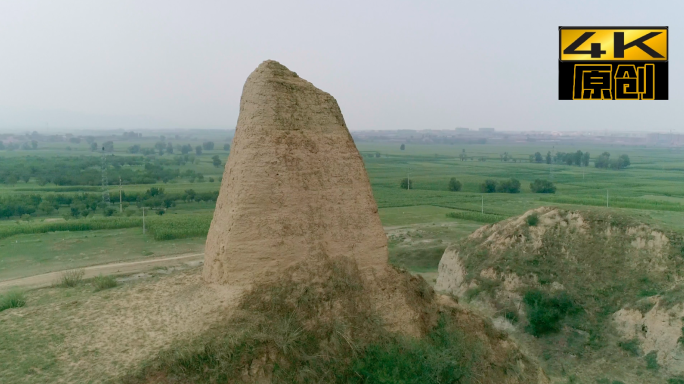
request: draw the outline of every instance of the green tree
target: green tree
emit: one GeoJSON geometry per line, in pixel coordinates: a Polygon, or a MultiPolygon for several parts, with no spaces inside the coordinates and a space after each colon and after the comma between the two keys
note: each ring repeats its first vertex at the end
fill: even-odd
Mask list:
{"type": "Polygon", "coordinates": [[[546,162],[547,164],[551,164],[552,162],[552,156],[550,151],[548,151],[546,157],[546,162]]]}
{"type": "Polygon", "coordinates": [[[405,150],[405,144],[401,144],[400,149],[400,150],[404,151],[402,150],[405,150]]]}
{"type": "Polygon", "coordinates": [[[585,152],[582,157],[582,162],[585,167],[587,167],[589,166],[590,158],[590,154],[589,152],[585,152]]]}
{"type": "Polygon", "coordinates": [[[223,148],[225,152],[226,151],[230,151],[230,145],[229,143],[225,143],[223,148]]]}
{"type": "Polygon", "coordinates": [[[204,142],[202,145],[203,149],[206,150],[213,150],[214,148],[214,142],[212,141],[208,141],[210,142],[204,142]]]}
{"type": "Polygon", "coordinates": [[[156,143],[155,144],[155,148],[159,153],[160,157],[161,156],[163,155],[166,148],[166,143],[161,141],[156,143]]]}
{"type": "Polygon", "coordinates": [[[199,145],[195,147],[195,151],[197,155],[201,155],[203,150],[203,147],[199,145]]]}
{"type": "Polygon", "coordinates": [[[610,153],[606,152],[603,152],[594,162],[596,168],[608,168],[610,164],[610,153]]]}
{"type": "Polygon", "coordinates": [[[376,152],[375,155],[376,158],[382,157],[381,156],[380,152],[376,152]]]}
{"type": "Polygon", "coordinates": [[[460,160],[463,161],[467,158],[466,150],[464,149],[462,149],[462,151],[459,156],[460,160]]]}
{"type": "Polygon", "coordinates": [[[114,145],[113,141],[108,141],[103,144],[103,150],[106,152],[113,152],[114,150],[114,145]]]}
{"type": "Polygon", "coordinates": [[[5,150],[5,146],[3,141],[0,140],[0,150],[5,150]]]}
{"type": "Polygon", "coordinates": [[[54,205],[47,201],[43,201],[38,205],[38,209],[39,209],[45,213],[46,215],[50,215],[53,211],[54,213],[54,205]]]}
{"type": "Polygon", "coordinates": [[[185,190],[186,200],[193,200],[195,199],[196,193],[193,189],[187,189],[189,190],[185,190]]]}
{"type": "Polygon", "coordinates": [[[98,147],[98,146],[97,142],[92,142],[90,145],[91,152],[92,151],[97,151],[98,147]]]}
{"type": "Polygon", "coordinates": [[[496,187],[496,192],[505,193],[519,193],[520,191],[520,181],[514,178],[510,178],[512,179],[501,181],[499,182],[496,187]]]}
{"type": "Polygon", "coordinates": [[[480,192],[485,193],[492,193],[496,192],[496,189],[497,185],[496,181],[489,179],[485,180],[480,186],[480,192]]]}
{"type": "Polygon", "coordinates": [[[136,144],[128,148],[128,152],[134,154],[136,154],[140,152],[140,145],[136,144]]]}
{"type": "Polygon", "coordinates": [[[536,152],[534,155],[534,161],[537,163],[542,163],[544,161],[542,156],[540,152],[536,152]]]}
{"type": "Polygon", "coordinates": [[[565,154],[563,159],[566,164],[570,166],[573,164],[574,160],[575,159],[574,154],[568,153],[566,154],[565,154]]]}
{"type": "Polygon", "coordinates": [[[449,180],[448,187],[449,191],[460,191],[462,187],[462,185],[460,181],[459,181],[455,179],[457,178],[453,177],[449,180]]]}
{"type": "Polygon", "coordinates": [[[218,168],[219,167],[223,164],[222,163],[218,155],[214,155],[212,158],[212,164],[216,167],[218,168]]]}
{"type": "Polygon", "coordinates": [[[405,178],[401,180],[400,187],[403,189],[409,189],[413,188],[413,180],[409,180],[408,178],[405,178]]]}
{"type": "Polygon", "coordinates": [[[627,167],[631,165],[631,162],[628,155],[626,154],[622,154],[624,155],[620,155],[619,160],[621,160],[621,168],[627,167]]]}
{"type": "Polygon", "coordinates": [[[192,150],[192,146],[190,144],[186,144],[181,147],[181,153],[184,155],[189,154],[192,150]]]}
{"type": "Polygon", "coordinates": [[[581,150],[578,150],[573,156],[573,161],[576,166],[582,166],[582,162],[584,154],[583,153],[581,150]]]}
{"type": "Polygon", "coordinates": [[[38,146],[38,142],[36,140],[32,140],[31,143],[31,148],[34,150],[36,150],[38,146]]]}
{"type": "Polygon", "coordinates": [[[532,183],[530,184],[530,188],[532,192],[537,193],[555,193],[556,189],[555,185],[551,182],[547,180],[541,179],[537,179],[532,183]]]}

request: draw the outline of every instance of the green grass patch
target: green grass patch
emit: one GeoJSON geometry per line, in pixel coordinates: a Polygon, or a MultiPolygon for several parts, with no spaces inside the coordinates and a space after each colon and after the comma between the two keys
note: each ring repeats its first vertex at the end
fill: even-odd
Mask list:
{"type": "Polygon", "coordinates": [[[428,271],[437,269],[442,256],[446,248],[445,245],[431,247],[419,248],[412,247],[408,248],[394,248],[390,249],[389,261],[394,265],[400,267],[414,271],[428,271]]]}
{"type": "Polygon", "coordinates": [[[24,294],[22,291],[14,290],[6,293],[0,296],[0,312],[9,309],[22,307],[26,305],[26,299],[24,294]]]}
{"type": "Polygon", "coordinates": [[[506,217],[500,215],[490,214],[485,214],[477,212],[459,211],[455,212],[450,212],[445,215],[450,218],[466,220],[484,223],[495,223],[500,221],[506,219],[506,217]]]}
{"type": "Polygon", "coordinates": [[[657,361],[657,351],[650,351],[645,357],[644,355],[644,359],[646,363],[646,368],[650,370],[658,370],[660,367],[657,361]]]}
{"type": "Polygon", "coordinates": [[[165,216],[157,218],[153,218],[149,220],[148,230],[152,235],[155,240],[171,240],[198,237],[206,237],[213,217],[213,212],[206,214],[182,215],[165,216]]]}
{"type": "Polygon", "coordinates": [[[531,334],[537,337],[547,334],[558,332],[561,326],[561,321],[567,316],[580,312],[581,308],[574,301],[565,291],[553,294],[540,290],[534,289],[529,291],[524,295],[523,302],[526,304],[529,324],[526,330],[531,334]]]}
{"type": "Polygon", "coordinates": [[[636,338],[628,340],[618,342],[618,346],[623,350],[629,353],[633,356],[637,357],[642,355],[642,353],[639,340],[636,338]]]}
{"type": "Polygon", "coordinates": [[[100,275],[92,279],[92,284],[96,292],[116,287],[118,283],[114,276],[109,275],[107,276],[100,275]]]}
{"type": "Polygon", "coordinates": [[[142,227],[142,218],[134,217],[111,217],[109,218],[79,219],[60,222],[46,223],[32,223],[0,226],[0,239],[21,234],[35,234],[62,231],[87,231],[107,229],[116,229],[136,227],[142,227]]]}

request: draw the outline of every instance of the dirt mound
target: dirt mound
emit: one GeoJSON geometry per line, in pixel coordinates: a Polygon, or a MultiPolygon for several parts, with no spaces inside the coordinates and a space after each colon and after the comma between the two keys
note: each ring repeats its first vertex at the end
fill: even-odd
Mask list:
{"type": "Polygon", "coordinates": [[[664,231],[629,217],[601,210],[572,211],[549,207],[541,207],[514,218],[480,228],[459,244],[448,247],[440,262],[436,290],[454,294],[474,303],[493,316],[495,324],[501,328],[520,333],[541,355],[555,357],[544,367],[552,373],[568,372],[568,367],[578,364],[578,372],[588,373],[587,365],[602,362],[604,370],[631,349],[637,361],[628,363],[642,369],[657,366],[662,377],[654,374],[654,380],[662,380],[666,375],[684,372],[682,344],[677,341],[682,336],[684,288],[680,288],[681,275],[684,264],[684,242],[680,234],[664,231]]]}
{"type": "Polygon", "coordinates": [[[216,382],[255,383],[321,383],[412,382],[428,383],[548,383],[548,379],[536,363],[525,356],[510,339],[482,317],[461,307],[448,297],[439,295],[421,278],[390,267],[381,280],[360,272],[355,260],[345,257],[314,257],[280,272],[275,278],[256,283],[241,299],[235,315],[229,321],[218,323],[201,337],[192,342],[183,341],[162,354],[139,374],[125,379],[125,383],[212,383],[216,382]],[[405,333],[415,333],[410,338],[405,333]]]}
{"type": "Polygon", "coordinates": [[[265,61],[249,76],[243,91],[239,120],[207,241],[203,275],[205,281],[227,285],[247,283],[253,288],[239,304],[240,313],[188,349],[178,345],[158,364],[140,376],[143,382],[346,382],[413,382],[544,383],[545,377],[539,367],[481,317],[467,311],[445,297],[438,298],[423,279],[389,267],[386,238],[361,157],[347,129],[336,100],[275,61],[265,61]]]}
{"type": "Polygon", "coordinates": [[[206,244],[204,277],[207,282],[232,283],[254,280],[284,269],[308,257],[324,254],[331,257],[346,256],[354,258],[362,270],[373,268],[380,270],[387,262],[387,243],[362,159],[345,124],[341,111],[335,99],[277,62],[268,60],[262,63],[248,78],[243,89],[237,126],[206,244]]]}

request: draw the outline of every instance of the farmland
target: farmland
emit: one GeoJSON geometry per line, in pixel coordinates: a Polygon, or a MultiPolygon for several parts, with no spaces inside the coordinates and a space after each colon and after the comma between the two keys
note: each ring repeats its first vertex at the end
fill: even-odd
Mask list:
{"type": "MultiPolygon", "coordinates": [[[[15,210],[0,220],[0,278],[142,257],[149,252],[158,255],[173,253],[168,242],[186,241],[185,249],[199,250],[208,230],[228,151],[229,136],[217,131],[206,131],[190,136],[162,138],[166,148],[177,148],[160,155],[162,136],[92,138],[88,141],[112,141],[113,149],[106,153],[111,205],[103,206],[100,182],[102,151],[92,149],[86,140],[66,142],[39,142],[35,150],[0,150],[0,175],[3,171],[6,179],[0,185],[0,204],[14,204],[15,210]],[[73,173],[78,164],[86,164],[86,169],[74,179],[58,179],[36,168],[35,164],[61,164],[73,173]],[[74,256],[68,258],[58,243],[74,236],[78,237],[78,247],[70,249],[74,256]],[[122,175],[122,204],[119,208],[118,175],[122,175]],[[107,250],[106,239],[117,237],[121,241],[107,250]],[[89,185],[72,185],[75,180],[88,180],[89,185]],[[182,145],[193,148],[192,152],[181,154],[182,145]],[[80,252],[79,247],[98,249],[92,252],[80,252]],[[146,211],[145,230],[143,235],[143,207],[146,211]],[[203,145],[208,148],[198,152],[193,149],[203,145]],[[11,274],[7,269],[26,269],[11,274]],[[30,253],[42,255],[34,257],[22,256],[30,253]],[[134,154],[130,147],[140,147],[134,154]],[[43,249],[33,248],[42,243],[43,249]]],[[[390,239],[390,260],[421,273],[433,273],[440,254],[447,244],[465,236],[481,225],[497,221],[543,205],[558,205],[572,208],[593,207],[621,211],[669,229],[684,230],[684,153],[677,149],[618,146],[553,146],[535,143],[506,145],[472,144],[455,145],[409,144],[402,151],[397,143],[361,142],[357,145],[363,156],[383,223],[390,239]],[[579,149],[592,154],[589,166],[529,162],[529,156],[537,152],[544,154],[550,151],[572,153],[579,149]],[[487,178],[499,182],[512,178],[520,181],[520,193],[481,193],[480,186],[487,178]],[[613,157],[628,155],[632,164],[622,170],[593,167],[593,159],[607,150],[613,157]],[[538,178],[555,183],[556,194],[531,193],[529,186],[538,178]],[[453,177],[463,185],[460,191],[449,191],[448,184],[453,177]],[[410,178],[411,189],[401,189],[400,183],[403,178],[410,178]],[[503,161],[502,153],[507,153],[508,161],[503,161]]]]}

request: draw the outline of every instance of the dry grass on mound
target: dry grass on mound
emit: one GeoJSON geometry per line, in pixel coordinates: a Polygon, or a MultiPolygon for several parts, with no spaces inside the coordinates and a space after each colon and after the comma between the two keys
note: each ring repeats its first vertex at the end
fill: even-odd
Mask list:
{"type": "Polygon", "coordinates": [[[423,279],[393,270],[370,289],[353,261],[343,258],[325,259],[291,268],[276,281],[257,286],[242,297],[236,315],[226,322],[219,323],[193,342],[173,345],[138,373],[122,380],[127,384],[150,383],[229,383],[252,382],[287,383],[369,383],[392,382],[419,383],[530,383],[538,380],[537,368],[511,347],[494,348],[506,343],[504,335],[497,332],[485,322],[455,307],[438,309],[434,292],[423,279]],[[383,291],[400,290],[409,308],[423,307],[417,319],[423,337],[413,337],[388,330],[375,302],[383,291]],[[393,279],[393,288],[386,284],[393,279]]]}

